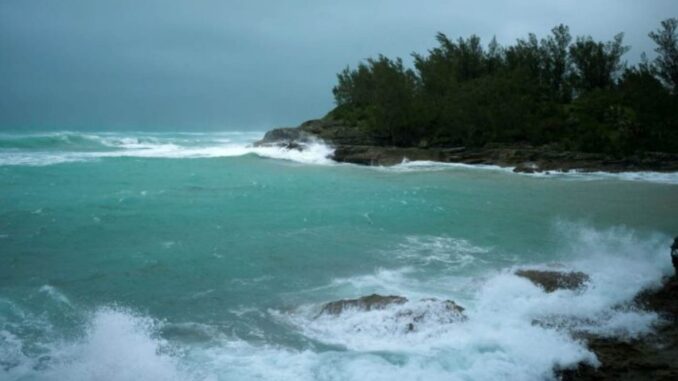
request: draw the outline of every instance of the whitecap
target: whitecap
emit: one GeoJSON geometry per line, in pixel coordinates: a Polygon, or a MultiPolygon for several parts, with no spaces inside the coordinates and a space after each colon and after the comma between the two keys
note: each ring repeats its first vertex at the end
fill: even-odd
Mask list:
{"type": "Polygon", "coordinates": [[[97,310],[93,315],[83,338],[74,342],[67,342],[54,345],[46,371],[40,373],[39,378],[71,380],[107,380],[116,381],[145,379],[168,380],[185,380],[191,378],[179,368],[177,359],[170,354],[166,341],[156,337],[154,333],[157,329],[157,323],[148,317],[140,316],[122,309],[107,307],[97,310]]]}
{"type": "Polygon", "coordinates": [[[67,296],[60,291],[56,288],[50,285],[44,285],[38,290],[42,293],[44,293],[51,297],[54,300],[58,302],[66,305],[71,306],[71,303],[67,296]]]}
{"type": "Polygon", "coordinates": [[[329,157],[333,154],[333,149],[321,141],[315,141],[304,144],[302,150],[276,146],[257,146],[252,145],[255,134],[236,135],[241,139],[235,140],[200,135],[200,139],[179,139],[175,137],[153,136],[132,137],[126,136],[101,137],[94,135],[90,139],[98,139],[108,150],[97,149],[93,150],[83,146],[80,150],[59,151],[47,150],[36,151],[6,150],[0,151],[0,166],[18,165],[29,166],[42,166],[66,163],[90,161],[105,158],[127,157],[150,158],[183,159],[234,157],[252,154],[260,157],[292,161],[306,164],[327,165],[335,163],[329,157]]]}
{"type": "MultiPolygon", "coordinates": [[[[472,245],[468,240],[458,238],[439,236],[407,236],[404,241],[396,250],[395,255],[400,259],[408,263],[420,265],[427,265],[432,264],[437,265],[441,264],[450,267],[460,268],[465,267],[479,260],[482,261],[482,255],[489,252],[490,248],[472,245]]],[[[390,252],[385,254],[391,256],[394,254],[390,252]]]]}

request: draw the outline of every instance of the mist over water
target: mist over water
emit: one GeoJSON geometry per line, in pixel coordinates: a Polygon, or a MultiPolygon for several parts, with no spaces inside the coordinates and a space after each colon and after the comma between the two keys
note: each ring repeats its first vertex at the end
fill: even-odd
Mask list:
{"type": "Polygon", "coordinates": [[[667,247],[676,231],[678,200],[676,174],[554,174],[538,176],[514,174],[510,169],[410,162],[389,168],[362,167],[335,163],[326,158],[333,150],[317,141],[304,152],[251,146],[263,133],[60,133],[0,134],[0,379],[15,380],[364,380],[425,379],[429,380],[550,379],[554,368],[599,360],[572,334],[579,331],[630,338],[650,332],[659,317],[629,303],[639,290],[656,286],[671,270],[667,247]],[[524,268],[583,271],[591,277],[584,290],[547,292],[512,273],[524,268]],[[409,302],[382,310],[351,310],[339,316],[319,314],[325,302],[371,294],[407,296],[409,302]],[[449,299],[464,307],[467,320],[452,319],[429,298],[449,299]],[[405,311],[421,313],[424,317],[411,332],[405,311]]]}

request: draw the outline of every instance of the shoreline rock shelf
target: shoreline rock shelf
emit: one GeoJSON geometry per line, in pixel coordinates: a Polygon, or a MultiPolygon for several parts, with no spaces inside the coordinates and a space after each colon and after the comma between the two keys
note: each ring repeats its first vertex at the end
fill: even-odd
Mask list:
{"type": "Polygon", "coordinates": [[[678,154],[648,152],[629,155],[622,158],[604,154],[566,151],[553,146],[542,146],[538,147],[522,144],[505,145],[493,144],[478,148],[437,146],[423,142],[417,147],[400,147],[388,146],[359,128],[329,117],[308,121],[295,128],[279,128],[268,131],[262,139],[254,144],[258,146],[275,146],[303,150],[305,145],[314,140],[321,140],[335,149],[332,159],[336,161],[364,165],[373,165],[388,166],[399,164],[405,160],[416,161],[430,161],[476,165],[496,165],[502,167],[513,167],[515,172],[529,173],[551,171],[570,171],[575,170],[584,172],[601,171],[609,172],[648,171],[669,172],[678,171],[678,154]]]}

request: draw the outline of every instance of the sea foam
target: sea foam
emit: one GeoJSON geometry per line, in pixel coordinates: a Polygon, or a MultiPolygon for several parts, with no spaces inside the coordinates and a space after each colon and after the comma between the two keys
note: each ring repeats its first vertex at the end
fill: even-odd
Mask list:
{"type": "MultiPolygon", "coordinates": [[[[330,159],[335,149],[319,140],[303,144],[302,150],[290,149],[280,146],[256,146],[252,144],[263,136],[263,132],[241,132],[237,131],[205,133],[146,133],[142,132],[126,133],[83,133],[66,131],[64,132],[25,134],[0,134],[0,166],[43,166],[96,160],[104,158],[127,157],[181,159],[236,157],[250,154],[265,158],[293,161],[306,164],[323,165],[332,165],[337,163],[330,159]]],[[[536,178],[566,179],[586,181],[603,180],[636,181],[666,184],[678,184],[678,172],[665,173],[648,171],[611,173],[603,172],[585,172],[575,170],[567,172],[552,171],[530,174],[522,173],[518,175],[536,178]]],[[[505,167],[490,165],[403,160],[400,164],[388,167],[375,166],[371,169],[396,173],[401,173],[460,170],[465,171],[474,171],[478,170],[502,173],[513,173],[514,167],[505,167]]]]}
{"type": "MultiPolygon", "coordinates": [[[[186,322],[170,323],[120,307],[100,307],[87,314],[82,334],[77,337],[59,338],[41,344],[41,352],[32,356],[10,323],[0,326],[0,374],[4,379],[71,380],[105,379],[110,380],[154,379],[175,380],[389,380],[398,379],[465,380],[502,379],[537,380],[552,379],[554,368],[572,367],[581,362],[598,365],[598,359],[574,333],[585,332],[606,336],[633,338],[650,332],[657,319],[656,314],[639,309],[630,302],[640,290],[658,286],[661,278],[672,271],[666,252],[667,236],[642,234],[625,228],[597,229],[573,223],[557,223],[553,229],[564,244],[559,249],[568,260],[557,263],[519,263],[498,269],[491,266],[481,275],[449,277],[443,273],[428,273],[425,280],[421,278],[419,260],[411,254],[400,259],[410,266],[394,269],[379,269],[370,273],[334,279],[326,285],[297,294],[312,301],[290,309],[270,309],[259,314],[305,338],[308,344],[297,346],[266,340],[266,334],[252,343],[219,329],[219,325],[186,322]],[[515,275],[515,270],[524,268],[566,271],[585,271],[591,278],[581,289],[547,292],[528,280],[515,275]],[[361,296],[374,292],[407,296],[409,302],[377,310],[348,309],[339,315],[319,314],[324,301],[361,296]],[[433,298],[453,300],[464,307],[464,319],[453,319],[433,298]],[[407,326],[408,316],[423,316],[412,330],[407,326]]],[[[453,253],[464,253],[492,261],[494,248],[479,246],[472,241],[430,236],[412,237],[395,246],[395,251],[410,251],[415,243],[437,250],[435,257],[454,258],[453,253]]],[[[53,303],[63,304],[69,297],[54,286],[43,286],[36,293],[49,296],[53,303]]],[[[0,306],[11,310],[17,321],[33,321],[30,316],[11,303],[0,306]]]]}
{"type": "MultiPolygon", "coordinates": [[[[329,288],[316,290],[323,293],[339,293],[334,299],[351,298],[376,292],[385,295],[395,294],[408,297],[410,302],[377,310],[348,310],[337,316],[319,314],[322,303],[308,304],[290,312],[272,312],[278,319],[291,325],[307,336],[329,345],[336,345],[352,353],[387,353],[386,358],[404,358],[407,366],[418,365],[427,379],[508,379],[537,380],[553,378],[553,369],[571,367],[582,361],[597,366],[598,360],[577,337],[578,333],[586,332],[604,336],[634,338],[650,332],[659,317],[654,313],[641,310],[631,302],[640,290],[658,286],[662,277],[669,274],[671,269],[666,257],[666,236],[641,237],[629,229],[617,228],[602,231],[580,225],[561,223],[554,227],[570,244],[563,248],[572,259],[561,263],[523,263],[486,273],[479,282],[477,278],[444,277],[423,282],[416,279],[417,267],[411,267],[400,270],[379,270],[375,273],[333,281],[329,288]],[[527,280],[515,275],[515,270],[523,268],[565,271],[583,271],[590,275],[590,281],[581,290],[564,289],[549,293],[527,280]],[[425,296],[451,299],[464,306],[467,319],[460,321],[446,321],[444,311],[435,311],[430,303],[415,301],[425,296]],[[418,321],[417,329],[409,331],[398,318],[403,316],[402,310],[429,309],[431,318],[418,321]],[[448,292],[441,287],[431,289],[431,283],[441,286],[448,282],[448,292]],[[466,287],[454,286],[454,282],[466,283],[466,287]]],[[[491,256],[491,251],[469,250],[473,245],[467,241],[462,245],[446,245],[449,252],[474,252],[478,255],[491,256]]],[[[398,377],[399,366],[381,368],[383,378],[398,377]]]]}
{"type": "Polygon", "coordinates": [[[108,133],[94,134],[60,133],[41,135],[0,136],[0,166],[7,165],[42,166],[66,163],[89,161],[105,158],[128,157],[182,159],[234,157],[252,154],[260,157],[293,161],[308,164],[334,164],[329,158],[333,152],[332,148],[319,141],[309,142],[301,150],[275,146],[257,147],[252,144],[263,134],[256,133],[173,134],[140,134],[133,136],[108,133]]]}

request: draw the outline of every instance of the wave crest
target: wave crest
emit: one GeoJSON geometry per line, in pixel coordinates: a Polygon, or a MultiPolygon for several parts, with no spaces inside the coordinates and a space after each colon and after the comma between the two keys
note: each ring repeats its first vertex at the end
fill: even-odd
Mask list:
{"type": "Polygon", "coordinates": [[[0,165],[44,166],[65,163],[88,161],[104,158],[127,157],[183,159],[204,158],[233,157],[253,154],[260,157],[293,161],[308,164],[321,164],[325,165],[335,163],[329,158],[334,151],[321,141],[309,142],[301,150],[282,147],[255,147],[252,143],[261,137],[261,133],[235,133],[191,134],[138,134],[134,135],[114,134],[82,134],[65,132],[61,133],[29,135],[0,135],[0,165]]]}

